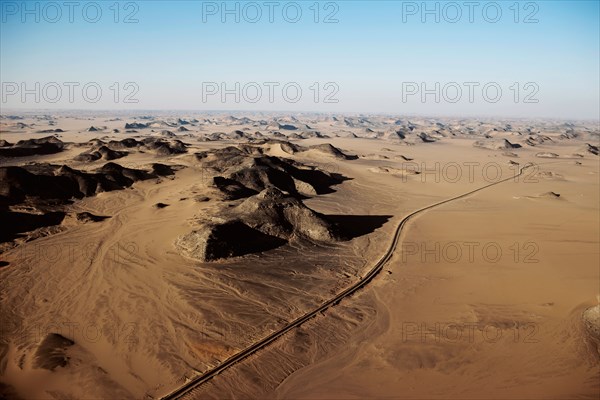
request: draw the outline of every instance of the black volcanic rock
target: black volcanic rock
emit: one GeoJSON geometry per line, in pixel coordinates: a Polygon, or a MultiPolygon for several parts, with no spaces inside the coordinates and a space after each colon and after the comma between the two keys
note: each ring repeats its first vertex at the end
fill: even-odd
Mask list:
{"type": "Polygon", "coordinates": [[[173,167],[163,164],[159,163],[155,163],[153,164],[152,165],[152,170],[155,175],[160,176],[168,176],[176,174],[173,168],[173,167]]]}
{"type": "Polygon", "coordinates": [[[388,138],[393,139],[397,139],[404,140],[406,137],[406,132],[405,132],[402,130],[395,130],[393,131],[387,135],[388,138]]]}
{"type": "Polygon", "coordinates": [[[317,242],[333,242],[342,239],[336,232],[336,227],[322,215],[305,206],[302,201],[287,195],[275,188],[271,187],[247,199],[239,205],[221,216],[221,222],[208,222],[203,224],[197,229],[179,238],[176,242],[177,247],[187,256],[201,261],[210,261],[265,251],[286,244],[291,240],[306,239],[317,242]]]}
{"type": "Polygon", "coordinates": [[[219,176],[213,177],[213,182],[214,186],[218,188],[221,192],[225,194],[225,198],[229,200],[234,200],[244,198],[258,193],[254,190],[250,189],[239,182],[235,180],[219,176]]]}
{"type": "Polygon", "coordinates": [[[111,149],[104,145],[102,145],[95,151],[88,151],[80,154],[73,159],[79,161],[89,162],[98,160],[103,159],[108,161],[124,157],[128,155],[128,152],[124,151],[116,151],[111,149]]]}
{"type": "Polygon", "coordinates": [[[42,138],[22,140],[13,145],[9,145],[6,141],[4,146],[0,146],[0,157],[21,157],[37,155],[45,155],[58,153],[64,150],[64,143],[54,136],[50,136],[42,138]]]}
{"type": "Polygon", "coordinates": [[[37,132],[39,133],[64,133],[65,131],[61,129],[57,128],[58,129],[51,129],[41,130],[37,132]]]}
{"type": "Polygon", "coordinates": [[[294,181],[289,173],[282,169],[277,167],[269,157],[256,157],[249,160],[249,165],[245,166],[238,170],[230,174],[230,178],[257,192],[258,192],[270,186],[274,186],[289,193],[298,194],[294,181]]]}
{"type": "Polygon", "coordinates": [[[98,216],[88,212],[81,212],[76,214],[76,219],[81,222],[85,223],[92,222],[100,222],[106,219],[110,218],[111,217],[103,216],[98,216]]]}
{"type": "MultiPolygon", "coordinates": [[[[70,203],[75,199],[79,199],[107,191],[120,190],[130,186],[136,181],[157,178],[160,174],[134,169],[126,168],[114,163],[108,163],[94,172],[81,171],[69,167],[49,164],[33,164],[22,167],[13,166],[5,167],[0,167],[0,219],[3,223],[3,228],[0,237],[0,242],[13,240],[22,234],[36,229],[60,224],[65,216],[63,206],[70,203]],[[20,212],[11,211],[10,206],[23,204],[37,212],[20,212]]],[[[94,220],[97,217],[83,213],[79,218],[94,220]]]]}
{"type": "Polygon", "coordinates": [[[207,224],[183,236],[177,241],[177,245],[184,255],[202,261],[211,261],[254,253],[268,250],[280,246],[287,241],[271,236],[267,235],[250,227],[239,221],[230,221],[225,223],[215,224],[207,224]]]}
{"type": "Polygon", "coordinates": [[[25,199],[26,196],[33,197],[38,197],[44,199],[55,199],[64,201],[77,196],[83,197],[79,191],[76,182],[65,176],[56,176],[53,173],[58,167],[46,165],[44,170],[33,173],[22,167],[13,166],[5,167],[0,167],[0,197],[2,197],[11,204],[17,204],[25,199]]]}
{"type": "Polygon", "coordinates": [[[473,146],[475,147],[492,150],[500,150],[513,149],[517,149],[522,147],[521,145],[516,143],[512,143],[506,139],[499,141],[491,139],[492,140],[486,140],[473,142],[473,146]]]}
{"type": "Polygon", "coordinates": [[[57,333],[49,333],[40,344],[34,356],[34,360],[33,364],[35,368],[41,368],[53,371],[59,367],[65,367],[68,365],[70,358],[67,354],[67,349],[75,344],[75,342],[57,333]]]}
{"type": "Polygon", "coordinates": [[[100,153],[96,151],[87,151],[78,155],[73,158],[75,161],[86,162],[92,162],[98,160],[102,157],[100,153]]]}
{"type": "Polygon", "coordinates": [[[167,141],[161,138],[146,138],[142,140],[144,148],[154,152],[159,155],[170,155],[186,153],[187,151],[187,145],[180,140],[175,140],[167,141]]]}
{"type": "Polygon", "coordinates": [[[533,147],[544,143],[548,141],[552,142],[552,140],[550,137],[541,135],[534,134],[530,134],[528,138],[525,141],[526,144],[533,147]]]}
{"type": "Polygon", "coordinates": [[[267,143],[279,143],[282,150],[287,153],[290,154],[294,154],[300,151],[304,150],[305,149],[301,147],[287,141],[271,140],[267,143]]]}
{"type": "Polygon", "coordinates": [[[107,177],[116,182],[119,181],[123,182],[124,187],[130,186],[133,182],[141,180],[145,180],[149,179],[154,178],[153,174],[149,173],[146,171],[137,169],[127,168],[113,162],[109,162],[100,168],[99,171],[101,176],[103,175],[107,177]]]}
{"type": "Polygon", "coordinates": [[[264,190],[255,196],[250,197],[234,209],[234,214],[247,225],[266,234],[288,240],[295,236],[299,236],[318,241],[331,242],[340,239],[334,231],[334,226],[326,220],[325,216],[312,210],[304,205],[301,200],[285,194],[273,186],[264,190]]]}
{"type": "Polygon", "coordinates": [[[139,147],[143,145],[143,143],[132,138],[128,138],[118,141],[112,140],[107,143],[107,146],[112,149],[115,150],[129,149],[132,148],[139,147]]]}
{"type": "Polygon", "coordinates": [[[436,139],[427,134],[423,132],[417,135],[421,140],[422,142],[427,143],[432,143],[437,141],[436,139]]]}
{"type": "Polygon", "coordinates": [[[328,138],[329,136],[321,134],[320,132],[316,131],[305,131],[299,134],[295,133],[289,136],[292,137],[300,137],[301,139],[316,138],[328,138]]]}
{"type": "Polygon", "coordinates": [[[149,124],[143,123],[139,123],[133,122],[135,123],[126,123],[125,125],[125,129],[143,129],[149,127],[149,124]]]}
{"type": "Polygon", "coordinates": [[[2,221],[3,227],[0,231],[0,243],[14,240],[26,232],[32,231],[39,228],[53,226],[61,224],[67,213],[58,211],[50,211],[40,214],[10,211],[6,208],[0,206],[0,221],[2,221]]]}
{"type": "Polygon", "coordinates": [[[523,147],[521,145],[516,143],[512,143],[506,139],[504,139],[504,148],[507,149],[515,149],[523,147]]]}
{"type": "Polygon", "coordinates": [[[109,141],[106,145],[110,150],[117,150],[136,149],[140,151],[149,151],[159,155],[170,155],[186,153],[188,145],[180,140],[176,139],[167,139],[160,137],[147,137],[140,141],[133,138],[127,138],[119,141],[113,140],[109,141]]]}
{"type": "MultiPolygon", "coordinates": [[[[272,186],[299,198],[305,198],[303,194],[322,194],[334,192],[330,187],[340,183],[347,179],[340,175],[325,173],[313,167],[307,166],[289,159],[265,155],[261,146],[267,144],[282,143],[282,149],[292,153],[306,150],[290,143],[270,140],[263,142],[259,145],[241,145],[237,147],[231,146],[225,148],[197,153],[195,155],[197,161],[202,165],[204,174],[217,176],[212,183],[230,199],[236,199],[250,196],[272,186]]],[[[326,151],[331,151],[330,147],[326,147],[326,151]]]]}
{"type": "Polygon", "coordinates": [[[296,130],[299,128],[294,125],[288,124],[281,124],[283,125],[279,125],[279,129],[286,130],[296,130]]]}
{"type": "Polygon", "coordinates": [[[97,150],[101,155],[104,160],[112,160],[124,157],[128,155],[128,152],[124,151],[116,151],[111,149],[106,146],[102,146],[97,150]]]}
{"type": "Polygon", "coordinates": [[[107,163],[94,173],[76,170],[64,165],[38,164],[21,167],[12,166],[8,167],[0,167],[0,197],[7,204],[17,204],[24,201],[26,197],[31,197],[46,200],[59,200],[63,202],[73,198],[81,198],[105,191],[119,190],[131,186],[135,181],[153,178],[157,176],[145,171],[126,168],[114,163],[107,163]]]}

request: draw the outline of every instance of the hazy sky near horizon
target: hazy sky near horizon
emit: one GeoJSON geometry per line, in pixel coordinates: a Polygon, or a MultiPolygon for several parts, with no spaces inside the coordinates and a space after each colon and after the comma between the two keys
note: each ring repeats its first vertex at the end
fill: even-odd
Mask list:
{"type": "Polygon", "coordinates": [[[2,1],[0,36],[1,105],[3,109],[141,109],[323,111],[467,116],[548,117],[600,120],[600,14],[598,1],[505,1],[491,2],[321,1],[273,2],[131,1],[64,2],[2,1]]]}

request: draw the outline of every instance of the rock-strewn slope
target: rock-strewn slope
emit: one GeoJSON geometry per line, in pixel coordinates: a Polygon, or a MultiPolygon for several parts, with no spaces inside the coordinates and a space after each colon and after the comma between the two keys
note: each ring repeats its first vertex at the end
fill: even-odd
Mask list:
{"type": "Polygon", "coordinates": [[[302,198],[308,195],[323,194],[332,192],[331,186],[338,184],[347,179],[337,174],[331,174],[320,170],[314,167],[305,165],[290,159],[266,155],[261,147],[244,145],[237,147],[231,146],[221,149],[199,153],[195,155],[197,163],[201,165],[206,179],[212,179],[212,184],[223,193],[226,199],[232,200],[244,198],[258,193],[268,187],[273,186],[298,198],[302,198]]]}
{"type": "Polygon", "coordinates": [[[301,200],[285,194],[274,187],[269,187],[258,194],[250,197],[237,206],[220,216],[221,222],[208,222],[202,225],[197,229],[179,238],[176,244],[185,255],[203,261],[209,261],[263,251],[280,246],[292,240],[301,239],[308,239],[319,242],[333,242],[340,239],[335,226],[327,220],[325,216],[312,210],[303,204],[301,200]]]}
{"type": "Polygon", "coordinates": [[[16,166],[0,167],[0,219],[5,223],[0,234],[0,242],[7,242],[15,239],[23,234],[38,229],[58,225],[62,222],[66,214],[64,207],[75,199],[81,199],[98,193],[124,189],[130,186],[137,181],[155,178],[174,173],[170,167],[160,164],[153,164],[151,171],[127,168],[115,163],[108,163],[93,172],[85,172],[63,165],[56,165],[43,163],[20,167],[16,166]]]}

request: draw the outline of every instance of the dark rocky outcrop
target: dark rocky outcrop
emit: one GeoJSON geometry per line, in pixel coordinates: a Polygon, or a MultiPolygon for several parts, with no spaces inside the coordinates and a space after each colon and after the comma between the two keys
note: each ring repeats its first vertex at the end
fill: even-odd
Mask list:
{"type": "Polygon", "coordinates": [[[126,123],[125,125],[125,129],[143,129],[148,127],[150,125],[145,123],[139,123],[135,122],[133,123],[126,123]]]}
{"type": "Polygon", "coordinates": [[[428,134],[423,132],[417,135],[417,136],[422,142],[427,143],[432,143],[437,141],[437,140],[428,134]]]}
{"type": "Polygon", "coordinates": [[[334,231],[334,226],[326,220],[325,216],[312,210],[303,204],[301,200],[285,194],[274,187],[269,187],[258,194],[247,199],[231,212],[247,225],[266,234],[288,240],[293,236],[305,237],[317,241],[330,242],[340,239],[334,231]]]}
{"type": "Polygon", "coordinates": [[[160,176],[170,176],[175,174],[175,171],[173,167],[163,164],[159,163],[155,163],[153,164],[152,165],[152,171],[155,175],[160,176]]]}
{"type": "Polygon", "coordinates": [[[55,129],[47,129],[38,131],[38,133],[64,133],[65,131],[59,128],[55,129]]]}
{"type": "MultiPolygon", "coordinates": [[[[172,173],[172,169],[166,166],[157,164],[151,172],[136,169],[126,168],[111,162],[92,172],[80,171],[67,166],[47,164],[34,164],[21,167],[16,166],[0,167],[0,218],[3,222],[3,227],[0,242],[11,241],[25,233],[41,228],[53,226],[61,224],[66,214],[63,206],[70,203],[75,199],[93,196],[98,193],[123,189],[130,186],[137,181],[149,179],[172,173]],[[25,205],[30,212],[14,211],[10,206],[25,205]]],[[[82,221],[94,221],[105,218],[83,213],[76,218],[82,221]]]]}
{"type": "Polygon", "coordinates": [[[4,146],[0,146],[0,157],[22,157],[29,156],[54,154],[63,151],[65,144],[57,138],[53,136],[49,136],[43,138],[22,140],[11,146],[8,142],[4,142],[4,146]]]}
{"type": "Polygon", "coordinates": [[[285,244],[285,240],[264,234],[250,227],[239,221],[230,221],[225,223],[215,224],[208,224],[183,236],[177,241],[177,245],[184,255],[202,261],[211,261],[244,255],[257,252],[265,251],[279,246],[285,244]]]}
{"type": "Polygon", "coordinates": [[[594,155],[598,156],[599,154],[599,148],[598,146],[587,143],[586,144],[586,151],[594,155]]]}
{"type": "MultiPolygon", "coordinates": [[[[195,155],[198,162],[202,164],[204,173],[208,175],[216,175],[211,179],[214,186],[224,193],[228,199],[237,199],[253,195],[269,187],[273,186],[298,198],[304,198],[306,194],[322,194],[332,192],[331,186],[342,183],[346,178],[336,174],[329,174],[321,171],[314,167],[309,167],[289,159],[272,156],[264,155],[261,147],[244,145],[237,147],[231,146],[221,149],[199,153],[195,155]]],[[[288,144],[290,153],[296,151],[298,147],[288,144]]]]}
{"type": "Polygon", "coordinates": [[[174,139],[176,140],[167,141],[160,138],[146,138],[142,140],[143,147],[149,150],[154,152],[159,155],[170,155],[186,153],[187,151],[187,145],[180,140],[174,139]]]}
{"type": "Polygon", "coordinates": [[[473,142],[473,146],[475,147],[492,150],[500,150],[513,149],[517,149],[523,147],[517,143],[512,143],[506,139],[500,141],[491,139],[492,140],[486,140],[473,142]]]}
{"type": "Polygon", "coordinates": [[[5,207],[0,207],[0,221],[2,221],[3,227],[0,231],[0,243],[7,242],[14,240],[26,233],[41,228],[55,226],[61,224],[65,217],[66,213],[59,211],[49,211],[42,214],[21,212],[10,211],[5,207]]]}
{"type": "Polygon", "coordinates": [[[94,222],[100,222],[111,217],[106,216],[98,216],[88,212],[81,212],[76,214],[76,219],[81,222],[85,223],[94,222]]]}
{"type": "Polygon", "coordinates": [[[90,162],[102,159],[107,161],[116,159],[124,157],[130,153],[123,151],[113,150],[102,144],[97,150],[93,151],[87,151],[78,155],[73,159],[77,161],[90,162]]]}
{"type": "Polygon", "coordinates": [[[41,368],[53,371],[59,367],[66,367],[69,363],[70,358],[67,354],[68,347],[74,346],[75,342],[57,333],[49,333],[42,341],[39,345],[34,357],[33,367],[37,368],[41,368]]]}
{"type": "Polygon", "coordinates": [[[274,187],[270,187],[256,195],[249,198],[236,207],[226,212],[219,218],[224,222],[209,222],[204,224],[199,228],[179,238],[176,243],[177,247],[187,256],[202,261],[210,261],[264,251],[277,247],[296,239],[307,239],[318,242],[332,242],[340,239],[333,224],[327,221],[326,217],[308,208],[299,200],[280,191],[274,187]]]}
{"type": "Polygon", "coordinates": [[[64,201],[74,198],[81,198],[105,191],[119,190],[132,185],[135,181],[149,179],[157,176],[153,174],[142,170],[126,168],[114,163],[107,163],[95,172],[84,172],[69,167],[49,164],[36,164],[23,167],[0,167],[0,203],[16,204],[23,201],[27,197],[35,197],[45,200],[59,200],[64,201]]]}
{"type": "Polygon", "coordinates": [[[235,180],[219,176],[213,177],[213,185],[217,188],[225,195],[225,199],[230,200],[234,200],[243,198],[248,197],[257,193],[256,191],[245,186],[241,183],[235,180]]]}

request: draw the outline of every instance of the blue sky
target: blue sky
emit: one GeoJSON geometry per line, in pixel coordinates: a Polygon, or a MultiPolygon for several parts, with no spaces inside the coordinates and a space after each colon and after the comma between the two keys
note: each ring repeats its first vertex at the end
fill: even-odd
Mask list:
{"type": "Polygon", "coordinates": [[[70,23],[69,10],[62,2],[3,2],[0,38],[0,71],[2,83],[2,108],[54,108],[319,111],[469,116],[546,117],[598,119],[600,82],[599,1],[475,2],[471,22],[465,2],[342,1],[332,2],[274,2],[273,22],[269,21],[269,7],[263,2],[227,2],[225,7],[235,12],[223,16],[224,2],[176,1],[156,1],[118,2],[119,14],[115,15],[114,1],[97,1],[103,15],[97,16],[93,2],[78,2],[70,23]],[[82,87],[90,82],[103,91],[94,103],[82,93],[82,87]],[[71,103],[66,82],[76,82],[71,103]],[[23,88],[40,93],[39,103],[33,93],[23,97],[23,88]],[[269,81],[273,84],[272,103],[269,99],[269,81]],[[324,23],[326,15],[338,22],[324,23]],[[138,22],[124,23],[127,15],[138,22]],[[124,102],[127,94],[137,103],[124,102]],[[424,14],[423,3],[432,13],[424,14]],[[255,19],[257,8],[263,15],[255,19]],[[57,84],[63,93],[54,92],[57,84]],[[296,18],[298,8],[303,15],[296,18]],[[223,89],[230,91],[223,98],[223,89]]]}

